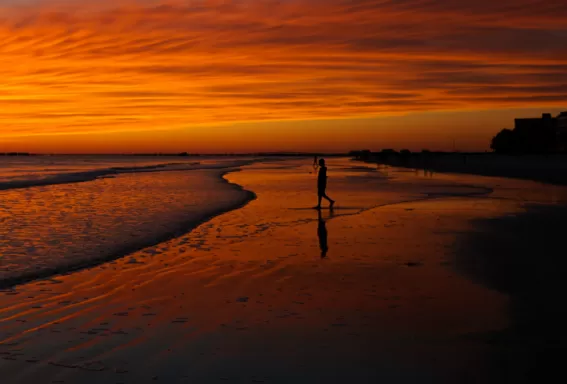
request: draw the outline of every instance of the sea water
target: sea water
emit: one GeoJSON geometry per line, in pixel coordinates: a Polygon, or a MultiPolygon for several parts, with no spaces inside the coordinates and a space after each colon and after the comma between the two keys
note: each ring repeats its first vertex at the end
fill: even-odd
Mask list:
{"type": "MultiPolygon", "coordinates": [[[[59,274],[109,261],[187,233],[208,218],[238,207],[253,199],[255,193],[271,196],[270,201],[256,201],[262,208],[255,221],[257,230],[311,220],[316,216],[311,208],[317,203],[316,190],[317,168],[312,166],[311,159],[269,159],[251,158],[177,157],[40,156],[36,157],[0,157],[0,289],[35,279],[59,274]],[[253,185],[253,191],[244,190],[236,184],[253,185]],[[242,173],[223,176],[228,172],[243,169],[242,173]]],[[[565,188],[545,186],[526,181],[459,175],[432,175],[421,170],[399,169],[361,163],[345,159],[329,159],[329,195],[337,201],[335,216],[350,215],[378,207],[427,199],[479,197],[491,195],[495,204],[516,201],[524,203],[554,203],[567,200],[565,188]]],[[[245,239],[252,229],[237,223],[225,223],[222,233],[245,239]]]]}
{"type": "Polygon", "coordinates": [[[33,156],[29,157],[0,157],[0,287],[60,273],[114,259],[141,248],[152,245],[186,232],[205,219],[243,204],[254,196],[222,178],[223,174],[240,166],[254,162],[252,158],[171,157],[33,156]]]}

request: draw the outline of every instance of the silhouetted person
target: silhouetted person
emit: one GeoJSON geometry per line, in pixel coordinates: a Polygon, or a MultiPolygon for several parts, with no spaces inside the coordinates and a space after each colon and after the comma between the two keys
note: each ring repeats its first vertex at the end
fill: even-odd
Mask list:
{"type": "Polygon", "coordinates": [[[314,157],[313,166],[315,170],[318,166],[318,158],[316,154],[314,157]]]}
{"type": "Polygon", "coordinates": [[[327,175],[327,168],[325,164],[325,159],[319,159],[319,169],[317,185],[318,195],[318,205],[314,208],[321,209],[321,205],[322,197],[329,201],[331,209],[336,202],[326,195],[327,175]]]}
{"type": "Polygon", "coordinates": [[[326,224],[325,220],[323,220],[321,212],[319,209],[318,214],[318,223],[317,234],[318,236],[321,253],[321,258],[325,258],[328,251],[328,233],[326,228],[326,224]]]}

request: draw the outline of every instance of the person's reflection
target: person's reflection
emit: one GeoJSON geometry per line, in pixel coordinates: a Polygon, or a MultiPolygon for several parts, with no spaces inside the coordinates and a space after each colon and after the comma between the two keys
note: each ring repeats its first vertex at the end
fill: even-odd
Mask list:
{"type": "Polygon", "coordinates": [[[424,177],[434,178],[433,177],[433,171],[431,169],[425,168],[423,170],[424,177]]]}
{"type": "MultiPolygon", "coordinates": [[[[321,209],[318,212],[318,225],[317,232],[321,253],[321,258],[325,258],[327,254],[328,250],[328,233],[326,227],[326,223],[322,216],[321,209]]],[[[331,217],[333,213],[333,210],[331,210],[331,217]]]]}

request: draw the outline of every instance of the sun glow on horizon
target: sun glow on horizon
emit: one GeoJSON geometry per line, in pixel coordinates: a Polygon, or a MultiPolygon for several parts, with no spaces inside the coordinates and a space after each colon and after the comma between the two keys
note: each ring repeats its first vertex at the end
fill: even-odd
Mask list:
{"type": "Polygon", "coordinates": [[[175,150],[179,147],[201,146],[203,151],[242,150],[282,150],[293,145],[332,146],[362,146],[370,141],[401,144],[405,133],[412,132],[407,144],[426,147],[432,140],[440,147],[450,136],[472,141],[468,145],[486,149],[481,138],[501,128],[508,109],[545,112],[567,106],[567,4],[561,0],[450,1],[435,3],[417,1],[268,0],[260,1],[103,1],[86,6],[76,1],[47,0],[16,6],[14,1],[0,1],[0,145],[9,149],[50,152],[64,150],[91,152],[107,139],[109,147],[125,150],[158,146],[153,151],[175,150]],[[471,111],[484,126],[452,120],[450,111],[471,111]],[[436,123],[428,120],[430,112],[440,111],[436,123]],[[332,135],[319,135],[326,123],[332,135]],[[429,122],[417,129],[420,117],[429,122]],[[354,139],[349,128],[358,127],[354,139]]]}

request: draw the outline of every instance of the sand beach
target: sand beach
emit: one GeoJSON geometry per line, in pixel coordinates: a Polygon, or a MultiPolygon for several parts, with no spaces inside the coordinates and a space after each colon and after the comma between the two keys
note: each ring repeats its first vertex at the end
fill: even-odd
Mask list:
{"type": "MultiPolygon", "coordinates": [[[[243,207],[215,215],[189,232],[98,265],[8,287],[0,291],[0,372],[4,383],[476,383],[533,382],[533,374],[541,369],[537,356],[564,350],[558,326],[563,312],[555,303],[561,284],[558,272],[548,266],[557,256],[551,248],[561,243],[567,189],[528,181],[455,174],[425,175],[404,169],[357,163],[346,159],[329,159],[329,194],[337,201],[336,210],[315,211],[315,171],[307,159],[252,163],[230,168],[223,178],[251,194],[243,207]],[[532,330],[547,323],[547,332],[535,335],[532,330]],[[543,289],[549,300],[538,300],[543,289]]],[[[174,173],[178,179],[193,171],[174,173]]]]}

